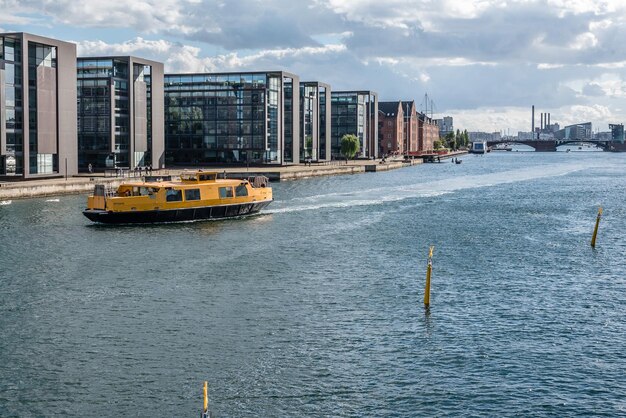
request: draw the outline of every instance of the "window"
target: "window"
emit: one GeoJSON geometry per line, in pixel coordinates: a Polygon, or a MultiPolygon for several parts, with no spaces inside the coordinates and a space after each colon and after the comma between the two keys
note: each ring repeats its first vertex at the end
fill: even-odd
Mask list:
{"type": "Polygon", "coordinates": [[[236,187],[235,192],[235,196],[237,197],[248,196],[248,191],[246,185],[243,183],[236,187]]]}
{"type": "Polygon", "coordinates": [[[198,189],[186,189],[185,192],[185,200],[187,201],[196,200],[200,200],[200,190],[198,189]]]}
{"type": "Polygon", "coordinates": [[[216,174],[200,174],[199,176],[199,180],[202,181],[211,181],[216,179],[216,174]]]}
{"type": "Polygon", "coordinates": [[[220,187],[219,190],[219,197],[223,199],[224,198],[232,198],[233,196],[233,194],[232,187],[220,187]]]}
{"type": "Polygon", "coordinates": [[[167,202],[171,202],[182,201],[182,192],[181,190],[171,189],[166,189],[166,200],[167,202]]]}

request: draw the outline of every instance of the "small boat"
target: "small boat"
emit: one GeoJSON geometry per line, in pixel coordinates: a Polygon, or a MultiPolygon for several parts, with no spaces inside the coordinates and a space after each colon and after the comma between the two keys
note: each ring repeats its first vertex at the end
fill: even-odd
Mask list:
{"type": "Polygon", "coordinates": [[[461,164],[462,162],[462,160],[460,160],[456,159],[455,162],[457,164],[461,164]]]}
{"type": "Polygon", "coordinates": [[[4,201],[0,201],[0,206],[7,205],[8,205],[12,204],[12,200],[6,200],[4,201]]]}
{"type": "Polygon", "coordinates": [[[260,176],[250,177],[246,180],[238,179],[218,179],[217,172],[198,172],[182,174],[179,181],[164,179],[155,179],[150,181],[122,183],[116,190],[106,190],[104,184],[96,184],[93,195],[88,197],[87,207],[82,213],[89,219],[95,222],[116,224],[131,223],[149,223],[180,222],[235,217],[256,214],[273,201],[272,190],[268,185],[268,177],[260,176]]]}

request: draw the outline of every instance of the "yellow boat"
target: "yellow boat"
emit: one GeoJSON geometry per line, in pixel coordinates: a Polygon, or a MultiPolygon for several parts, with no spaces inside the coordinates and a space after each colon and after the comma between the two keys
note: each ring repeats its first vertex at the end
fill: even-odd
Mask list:
{"type": "Polygon", "coordinates": [[[246,180],[236,179],[218,179],[218,173],[198,171],[197,172],[180,175],[180,182],[156,178],[149,181],[123,183],[115,190],[107,191],[103,184],[96,185],[92,196],[88,196],[87,207],[82,213],[93,222],[109,223],[148,223],[177,222],[234,217],[255,214],[273,202],[272,190],[268,185],[268,179],[263,176],[250,177],[246,180]]]}

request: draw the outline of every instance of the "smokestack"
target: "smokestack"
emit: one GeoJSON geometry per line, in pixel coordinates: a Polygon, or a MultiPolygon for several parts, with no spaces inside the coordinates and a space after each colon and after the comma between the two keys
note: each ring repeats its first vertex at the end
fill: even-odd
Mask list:
{"type": "Polygon", "coordinates": [[[535,109],[533,104],[532,107],[531,130],[533,133],[534,136],[535,124],[535,109]]]}
{"type": "Polygon", "coordinates": [[[548,113],[548,128],[549,128],[551,123],[550,120],[550,115],[552,114],[548,113]]]}
{"type": "Polygon", "coordinates": [[[544,113],[541,113],[541,119],[540,126],[540,130],[543,130],[544,124],[544,113]]]}

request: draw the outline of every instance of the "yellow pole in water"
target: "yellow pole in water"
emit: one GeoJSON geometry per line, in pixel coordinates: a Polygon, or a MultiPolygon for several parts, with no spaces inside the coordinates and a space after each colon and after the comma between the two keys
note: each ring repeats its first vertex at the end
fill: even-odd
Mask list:
{"type": "Polygon", "coordinates": [[[203,394],[204,392],[204,407],[203,412],[205,412],[205,414],[208,410],[208,383],[206,380],[204,383],[203,394]]]}
{"type": "Polygon", "coordinates": [[[426,284],[424,296],[424,302],[425,308],[428,308],[430,303],[430,288],[432,268],[432,258],[433,256],[434,246],[430,246],[427,268],[426,277],[426,284]]]}
{"type": "Polygon", "coordinates": [[[592,248],[595,248],[596,239],[598,231],[600,221],[602,213],[602,207],[599,207],[598,211],[597,218],[593,234],[592,238],[591,243],[592,248]]]}

